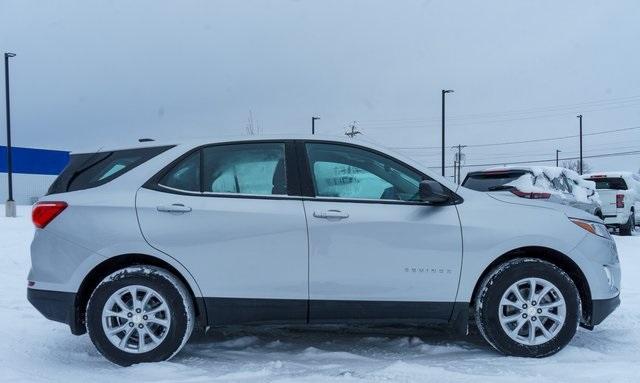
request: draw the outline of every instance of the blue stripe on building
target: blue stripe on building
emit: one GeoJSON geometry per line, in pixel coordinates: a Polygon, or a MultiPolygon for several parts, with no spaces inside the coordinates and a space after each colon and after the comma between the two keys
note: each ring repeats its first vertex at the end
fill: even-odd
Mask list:
{"type": "MultiPolygon", "coordinates": [[[[29,174],[56,175],[62,171],[69,161],[69,152],[64,151],[17,147],[13,147],[12,150],[13,173],[29,174]]],[[[0,146],[0,173],[7,173],[7,150],[6,146],[0,146]]]]}

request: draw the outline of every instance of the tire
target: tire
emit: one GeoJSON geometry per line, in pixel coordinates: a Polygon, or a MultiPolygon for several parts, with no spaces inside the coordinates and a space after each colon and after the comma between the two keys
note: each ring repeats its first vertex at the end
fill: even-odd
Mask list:
{"type": "Polygon", "coordinates": [[[628,219],[627,223],[623,225],[621,225],[619,231],[620,231],[620,235],[624,236],[628,236],[632,235],[632,231],[634,230],[635,226],[635,222],[634,213],[632,212],[628,219]]]}
{"type": "Polygon", "coordinates": [[[183,283],[169,271],[153,266],[133,266],[116,271],[103,280],[94,290],[87,304],[86,325],[90,338],[100,353],[111,362],[123,366],[146,362],[156,362],[170,359],[185,345],[193,330],[195,317],[192,299],[183,283]],[[136,303],[132,298],[135,293],[136,303]],[[106,334],[111,330],[111,335],[106,334]]]}
{"type": "Polygon", "coordinates": [[[474,303],[475,319],[479,330],[485,339],[494,349],[509,356],[528,357],[546,357],[554,354],[566,346],[575,335],[579,323],[581,310],[579,294],[574,282],[563,270],[548,262],[531,258],[519,258],[501,264],[486,276],[481,285],[474,303]],[[551,290],[537,298],[541,302],[535,302],[529,294],[532,278],[536,283],[535,291],[541,295],[547,287],[552,286],[551,290]],[[518,300],[513,292],[514,284],[520,293],[522,300],[518,300]],[[550,305],[557,304],[564,301],[563,306],[547,309],[550,305]],[[555,319],[551,319],[552,315],[558,318],[564,317],[563,323],[555,319]],[[511,302],[502,305],[503,297],[511,302]],[[508,317],[504,325],[501,321],[504,316],[508,317]],[[532,342],[530,336],[532,328],[534,336],[532,342]],[[547,330],[543,334],[542,326],[547,330]]]}
{"type": "Polygon", "coordinates": [[[595,215],[599,218],[604,221],[605,218],[603,214],[599,209],[598,211],[596,211],[594,215],[595,215]]]}

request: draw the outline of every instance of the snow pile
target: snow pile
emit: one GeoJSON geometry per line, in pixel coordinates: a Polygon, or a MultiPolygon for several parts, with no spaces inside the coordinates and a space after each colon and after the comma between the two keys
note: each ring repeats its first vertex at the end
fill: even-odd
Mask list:
{"type": "Polygon", "coordinates": [[[566,168],[537,166],[538,167],[519,168],[530,172],[505,185],[512,186],[523,192],[530,193],[548,193],[563,198],[567,198],[567,194],[571,194],[576,201],[586,203],[592,203],[601,204],[600,199],[595,186],[595,182],[583,179],[579,174],[566,168]],[[564,175],[569,183],[570,190],[563,192],[560,188],[567,189],[561,176],[564,175]]]}
{"type": "Polygon", "coordinates": [[[640,369],[640,237],[615,237],[620,253],[624,276],[621,307],[592,332],[580,328],[574,339],[565,349],[554,356],[542,359],[529,359],[505,357],[494,352],[478,335],[458,336],[441,329],[409,328],[378,329],[321,327],[309,328],[248,327],[227,328],[214,332],[205,340],[191,341],[172,361],[121,368],[103,359],[85,335],[78,337],[71,335],[67,326],[46,320],[26,301],[26,279],[29,266],[29,246],[33,233],[28,207],[19,207],[17,219],[0,218],[0,301],[0,382],[88,382],[95,383],[123,381],[163,383],[168,382],[330,382],[461,382],[532,383],[637,382],[640,369]]]}

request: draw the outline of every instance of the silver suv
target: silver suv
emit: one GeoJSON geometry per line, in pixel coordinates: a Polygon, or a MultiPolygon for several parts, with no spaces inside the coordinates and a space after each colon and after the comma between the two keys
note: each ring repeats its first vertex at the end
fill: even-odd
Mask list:
{"type": "Polygon", "coordinates": [[[166,145],[147,143],[134,148],[73,154],[67,167],[32,211],[36,229],[31,249],[32,267],[28,277],[28,300],[47,318],[68,324],[73,334],[88,333],[99,352],[119,365],[166,360],[177,353],[193,333],[212,326],[265,323],[448,323],[465,333],[470,319],[494,348],[507,355],[539,357],[555,354],[573,338],[578,324],[590,329],[601,322],[619,305],[620,268],[615,244],[600,219],[571,207],[478,192],[456,186],[416,162],[367,142],[308,136],[200,141],[166,145]]]}

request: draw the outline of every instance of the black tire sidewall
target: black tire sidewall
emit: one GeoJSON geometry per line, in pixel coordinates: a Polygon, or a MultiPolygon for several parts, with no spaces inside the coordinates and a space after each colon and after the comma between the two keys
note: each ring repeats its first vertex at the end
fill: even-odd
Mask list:
{"type": "Polygon", "coordinates": [[[626,223],[620,227],[620,234],[624,236],[629,236],[631,235],[635,225],[633,221],[633,217],[629,216],[627,223],[626,223]]]}
{"type": "Polygon", "coordinates": [[[117,279],[101,283],[92,294],[88,304],[86,322],[88,332],[92,341],[100,353],[109,360],[121,366],[128,366],[132,364],[167,360],[179,350],[188,329],[188,315],[183,298],[174,284],[160,274],[139,272],[127,272],[117,279]],[[141,285],[153,289],[163,297],[170,310],[171,320],[168,333],[162,343],[155,348],[147,352],[138,354],[125,352],[119,349],[111,343],[104,332],[102,325],[102,311],[109,297],[115,292],[130,285],[141,285]]]}
{"type": "Polygon", "coordinates": [[[482,294],[480,298],[481,309],[478,313],[478,320],[482,321],[485,336],[491,345],[499,351],[508,355],[528,357],[542,357],[554,354],[568,344],[576,333],[580,316],[580,302],[577,289],[569,276],[556,266],[544,261],[522,259],[506,266],[497,273],[488,281],[486,290],[482,294]],[[521,344],[510,338],[502,328],[498,315],[500,301],[505,291],[515,282],[531,277],[540,278],[548,281],[559,289],[566,303],[566,318],[561,331],[551,340],[539,345],[531,346],[521,344]]]}

